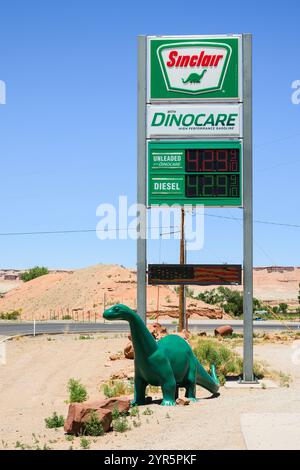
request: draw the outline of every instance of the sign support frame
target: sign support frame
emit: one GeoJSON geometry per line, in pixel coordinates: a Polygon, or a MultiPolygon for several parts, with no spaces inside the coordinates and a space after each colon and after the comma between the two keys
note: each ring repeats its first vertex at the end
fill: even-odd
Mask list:
{"type": "Polygon", "coordinates": [[[252,34],[242,34],[243,64],[243,135],[244,139],[243,148],[243,248],[243,273],[244,277],[243,304],[244,317],[243,324],[244,341],[243,344],[243,379],[240,381],[245,384],[256,382],[253,371],[253,180],[252,157],[252,34]]]}
{"type": "Polygon", "coordinates": [[[147,266],[147,209],[146,180],[145,176],[147,167],[146,158],[146,111],[147,91],[146,87],[147,77],[147,36],[143,35],[138,36],[138,77],[137,128],[137,191],[138,217],[139,223],[137,237],[137,313],[146,324],[147,304],[146,278],[147,266]]]}
{"type": "MultiPolygon", "coordinates": [[[[253,206],[252,145],[252,34],[241,34],[242,47],[243,93],[243,210],[243,253],[244,287],[243,301],[244,309],[244,320],[243,325],[244,333],[243,356],[243,376],[242,383],[252,383],[256,381],[253,372],[253,206]]],[[[147,196],[146,187],[147,183],[145,178],[147,166],[146,136],[147,96],[147,36],[143,35],[138,37],[138,97],[137,168],[137,202],[140,206],[138,210],[139,222],[139,231],[137,241],[137,313],[146,324],[147,293],[146,288],[147,258],[147,196]]]]}

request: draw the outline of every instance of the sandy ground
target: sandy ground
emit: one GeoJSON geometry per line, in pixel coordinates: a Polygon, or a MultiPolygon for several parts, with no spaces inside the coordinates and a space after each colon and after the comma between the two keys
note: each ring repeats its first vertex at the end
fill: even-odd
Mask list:
{"type": "MultiPolygon", "coordinates": [[[[92,339],[80,340],[78,335],[58,335],[16,339],[6,343],[7,364],[0,367],[0,449],[15,448],[17,442],[27,446],[56,449],[80,448],[80,438],[75,438],[73,442],[67,441],[62,429],[46,429],[44,419],[55,411],[66,416],[67,408],[65,401],[67,397],[66,385],[70,377],[80,378],[87,388],[90,398],[100,398],[99,388],[102,382],[108,380],[111,374],[124,368],[132,368],[133,362],[128,360],[109,361],[109,355],[122,350],[128,339],[122,335],[94,335],[92,339]]],[[[123,434],[112,432],[97,438],[89,438],[91,449],[245,449],[245,443],[240,424],[240,416],[244,413],[275,413],[300,412],[300,371],[299,364],[293,363],[292,358],[297,350],[290,344],[261,344],[255,347],[255,354],[257,358],[266,360],[272,367],[291,374],[293,380],[289,388],[282,388],[262,390],[235,390],[222,388],[220,397],[209,400],[209,394],[202,389],[198,389],[199,402],[185,407],[162,407],[157,404],[152,404],[148,407],[154,412],[150,415],[142,415],[146,407],[141,407],[141,426],[134,428],[131,417],[131,429],[123,434]]]]}

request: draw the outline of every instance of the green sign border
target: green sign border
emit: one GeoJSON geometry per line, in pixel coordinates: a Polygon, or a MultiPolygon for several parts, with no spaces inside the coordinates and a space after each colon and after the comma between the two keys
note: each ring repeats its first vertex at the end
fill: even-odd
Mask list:
{"type": "MultiPolygon", "coordinates": [[[[236,99],[240,98],[239,93],[239,37],[199,38],[174,38],[170,39],[162,38],[149,38],[150,44],[149,50],[150,58],[150,71],[149,76],[150,82],[149,86],[150,90],[149,96],[150,100],[179,100],[236,99]],[[202,91],[192,91],[188,92],[182,91],[169,91],[166,85],[164,76],[161,67],[165,68],[161,56],[161,52],[162,48],[174,44],[178,45],[191,44],[199,43],[197,44],[222,46],[228,49],[231,53],[228,57],[219,82],[220,87],[216,89],[216,87],[202,91]]],[[[167,73],[165,72],[169,86],[170,86],[167,73]]]]}
{"type": "Polygon", "coordinates": [[[152,141],[148,142],[148,156],[147,161],[148,175],[147,179],[148,183],[148,188],[147,192],[148,198],[148,207],[152,207],[166,205],[170,206],[175,205],[179,206],[188,205],[196,206],[197,205],[203,205],[206,207],[242,207],[242,164],[243,160],[242,151],[242,142],[238,140],[232,141],[176,141],[152,141]],[[161,176],[162,178],[168,176],[171,178],[178,176],[185,175],[185,171],[180,168],[174,168],[170,169],[166,168],[153,169],[150,164],[152,152],[160,150],[163,151],[178,151],[188,149],[203,149],[210,148],[214,149],[223,148],[236,148],[240,150],[240,169],[239,173],[240,179],[240,197],[236,198],[200,198],[174,197],[174,195],[157,196],[151,195],[151,178],[161,176]]]}

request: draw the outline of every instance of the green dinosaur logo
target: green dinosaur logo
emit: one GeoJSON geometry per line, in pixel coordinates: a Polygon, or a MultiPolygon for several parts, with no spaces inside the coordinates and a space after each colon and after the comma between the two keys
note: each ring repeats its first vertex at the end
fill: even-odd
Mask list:
{"type": "Polygon", "coordinates": [[[185,81],[182,77],[182,82],[185,84],[189,83],[192,84],[199,84],[201,81],[203,77],[207,71],[207,69],[205,69],[201,74],[193,73],[192,73],[188,76],[186,80],[185,81]]]}

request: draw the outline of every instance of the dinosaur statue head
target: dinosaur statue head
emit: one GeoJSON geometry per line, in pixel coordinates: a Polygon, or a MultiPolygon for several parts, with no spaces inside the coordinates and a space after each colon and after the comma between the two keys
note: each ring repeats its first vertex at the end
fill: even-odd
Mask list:
{"type": "Polygon", "coordinates": [[[121,304],[117,304],[107,309],[103,312],[103,318],[109,320],[127,320],[134,315],[134,311],[125,305],[121,304]]]}

